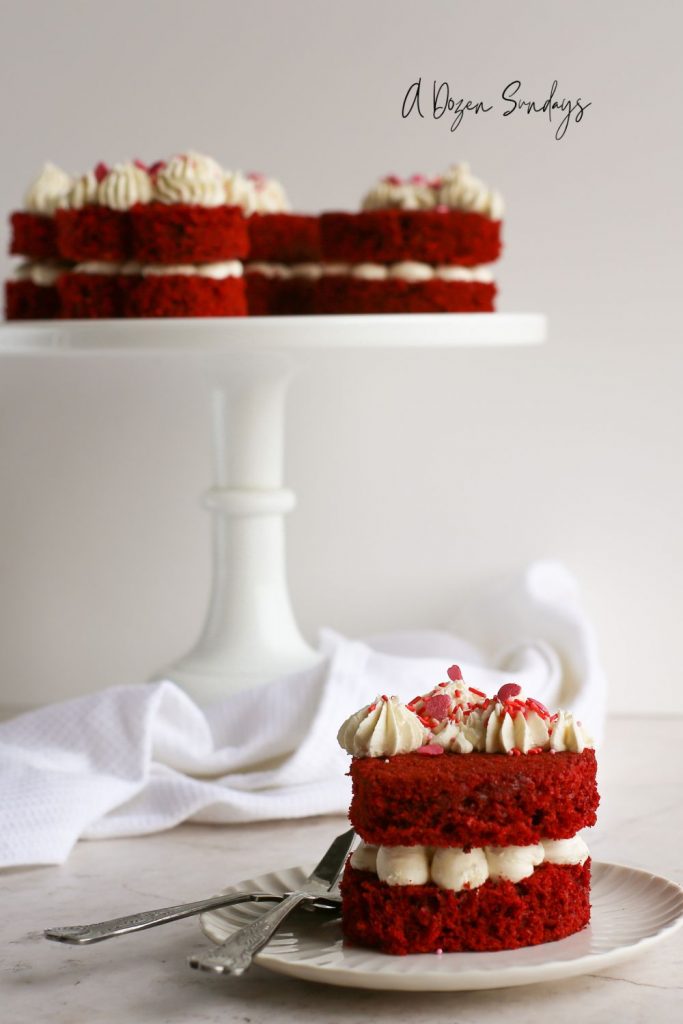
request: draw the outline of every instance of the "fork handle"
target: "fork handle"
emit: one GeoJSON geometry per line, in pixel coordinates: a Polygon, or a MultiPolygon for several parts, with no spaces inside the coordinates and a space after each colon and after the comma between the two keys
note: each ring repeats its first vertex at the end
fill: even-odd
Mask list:
{"type": "Polygon", "coordinates": [[[268,894],[237,893],[229,895],[220,895],[193,902],[125,916],[93,924],[59,927],[47,929],[44,933],[45,938],[59,942],[80,945],[95,943],[120,935],[145,929],[191,916],[210,910],[243,902],[255,902],[279,900],[281,897],[268,894]]]}
{"type": "Polygon", "coordinates": [[[255,954],[267,943],[281,923],[298,905],[312,897],[304,891],[294,891],[284,898],[281,902],[264,913],[256,920],[234,932],[224,943],[214,948],[207,953],[202,951],[189,957],[188,962],[191,967],[220,974],[228,973],[239,975],[249,968],[255,954]]]}

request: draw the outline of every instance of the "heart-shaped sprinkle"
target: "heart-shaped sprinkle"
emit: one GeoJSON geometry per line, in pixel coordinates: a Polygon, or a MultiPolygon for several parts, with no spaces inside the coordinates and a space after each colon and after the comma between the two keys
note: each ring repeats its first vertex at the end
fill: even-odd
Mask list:
{"type": "Polygon", "coordinates": [[[427,717],[440,720],[447,717],[451,709],[451,698],[446,694],[437,694],[426,699],[424,707],[421,713],[427,717]]]}
{"type": "Polygon", "coordinates": [[[523,691],[520,685],[513,683],[502,685],[497,694],[499,699],[504,702],[512,699],[518,696],[523,691]]]}
{"type": "Polygon", "coordinates": [[[444,749],[439,744],[429,743],[417,749],[416,753],[428,756],[437,756],[444,753],[444,749]]]}
{"type": "Polygon", "coordinates": [[[463,679],[462,673],[458,665],[453,665],[448,669],[447,674],[451,681],[458,681],[463,679]]]}

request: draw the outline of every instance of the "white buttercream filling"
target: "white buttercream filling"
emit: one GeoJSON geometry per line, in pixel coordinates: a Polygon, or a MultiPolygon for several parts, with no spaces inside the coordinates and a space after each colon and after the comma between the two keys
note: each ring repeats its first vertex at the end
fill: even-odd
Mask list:
{"type": "Polygon", "coordinates": [[[41,287],[53,287],[60,275],[70,269],[70,265],[56,260],[47,261],[25,261],[14,268],[13,279],[17,281],[30,281],[34,284],[41,287]]]}
{"type": "Polygon", "coordinates": [[[260,274],[268,278],[281,279],[299,278],[313,281],[319,279],[323,272],[321,264],[312,262],[288,264],[260,261],[256,261],[245,264],[245,273],[260,274]]]}
{"type": "Polygon", "coordinates": [[[229,277],[241,277],[243,273],[243,266],[241,262],[236,260],[197,264],[165,265],[161,264],[146,264],[141,267],[142,276],[197,276],[219,280],[229,277]]]}
{"type": "Polygon", "coordinates": [[[477,888],[489,879],[510,881],[516,883],[530,876],[536,868],[544,862],[563,865],[582,865],[589,856],[588,846],[580,836],[576,835],[568,839],[558,840],[543,840],[539,843],[525,846],[487,847],[473,847],[466,851],[461,847],[389,846],[372,846],[362,842],[351,856],[351,867],[377,874],[381,881],[393,886],[435,884],[440,888],[458,892],[466,888],[477,888]]]}

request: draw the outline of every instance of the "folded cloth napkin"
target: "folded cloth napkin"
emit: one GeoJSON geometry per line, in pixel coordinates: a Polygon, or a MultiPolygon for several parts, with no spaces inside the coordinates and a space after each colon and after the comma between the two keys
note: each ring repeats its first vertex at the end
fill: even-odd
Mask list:
{"type": "Polygon", "coordinates": [[[550,707],[571,707],[598,739],[605,712],[605,680],[599,664],[593,632],[581,608],[576,582],[569,572],[557,563],[540,561],[520,574],[487,588],[460,608],[454,623],[454,633],[422,631],[352,641],[328,630],[321,633],[321,663],[310,669],[231,696],[203,711],[172,682],[123,686],[34,711],[0,725],[0,866],[63,862],[78,839],[137,835],[167,829],[183,821],[234,823],[344,812],[349,803],[348,757],[334,741],[342,720],[380,693],[395,694],[406,701],[445,678],[446,667],[459,662],[466,681],[491,694],[505,681],[520,682],[525,691],[550,707]]]}

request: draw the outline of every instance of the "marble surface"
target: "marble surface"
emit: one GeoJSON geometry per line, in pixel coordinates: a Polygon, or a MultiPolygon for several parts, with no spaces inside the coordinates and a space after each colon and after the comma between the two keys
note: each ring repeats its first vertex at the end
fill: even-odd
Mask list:
{"type": "MultiPolygon", "coordinates": [[[[323,848],[343,824],[340,818],[318,818],[300,823],[280,822],[236,827],[183,826],[172,831],[134,839],[79,843],[65,866],[0,871],[1,928],[0,959],[2,1020],[40,1024],[94,1024],[126,1021],[149,1024],[290,1024],[409,1020],[414,1024],[462,1024],[510,1021],[597,1024],[611,1019],[623,1022],[666,1022],[678,1019],[683,997],[683,929],[641,958],[607,971],[565,981],[501,990],[464,993],[388,993],[334,988],[285,978],[256,967],[245,977],[220,979],[193,972],[184,964],[189,951],[206,943],[192,919],[88,947],[61,946],[42,939],[45,926],[93,921],[207,895],[231,882],[281,866],[299,863],[323,848]]],[[[612,718],[599,758],[602,801],[597,827],[587,836],[594,858],[641,867],[681,882],[683,747],[680,741],[681,719],[637,721],[612,718]]]]}

